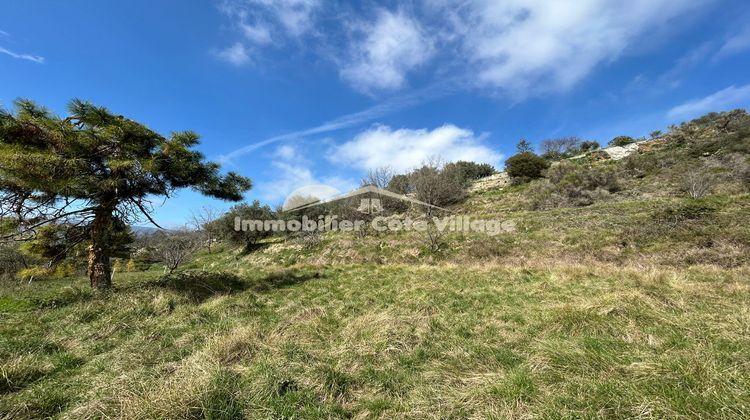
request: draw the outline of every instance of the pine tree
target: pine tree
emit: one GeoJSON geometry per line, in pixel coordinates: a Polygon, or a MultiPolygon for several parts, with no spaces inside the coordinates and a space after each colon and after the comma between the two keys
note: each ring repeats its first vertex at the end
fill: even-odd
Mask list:
{"type": "Polygon", "coordinates": [[[525,139],[522,138],[517,144],[517,153],[520,154],[529,152],[533,152],[533,147],[529,141],[525,139]]]}
{"type": "Polygon", "coordinates": [[[32,239],[37,229],[52,223],[86,231],[77,240],[88,243],[88,270],[91,286],[95,288],[107,288],[111,286],[110,258],[117,252],[112,247],[127,225],[143,217],[154,223],[148,197],[169,197],[179,188],[191,188],[205,195],[237,202],[251,186],[250,180],[235,173],[219,174],[219,164],[204,161],[203,155],[192,149],[198,142],[199,136],[191,131],[177,132],[165,137],[141,124],[84,101],[74,100],[69,105],[70,117],[60,118],[29,100],[19,100],[14,113],[0,109],[0,218],[13,217],[18,223],[14,238],[32,239]]]}

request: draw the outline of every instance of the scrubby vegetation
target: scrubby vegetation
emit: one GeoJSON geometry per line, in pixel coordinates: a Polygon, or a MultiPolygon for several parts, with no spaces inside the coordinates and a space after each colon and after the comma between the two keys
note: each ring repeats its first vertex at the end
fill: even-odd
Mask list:
{"type": "Polygon", "coordinates": [[[544,140],[540,146],[541,156],[548,160],[559,160],[565,158],[570,158],[581,154],[590,152],[599,149],[601,145],[596,141],[586,141],[576,137],[563,137],[561,138],[544,140]]]}
{"type": "Polygon", "coordinates": [[[618,136],[611,140],[608,144],[609,146],[618,147],[626,146],[630,144],[635,143],[636,140],[629,136],[618,136]]]}
{"type": "MultiPolygon", "coordinates": [[[[743,111],[708,115],[638,142],[631,155],[615,160],[606,151],[579,141],[552,160],[537,156],[524,143],[506,165],[512,183],[488,166],[465,162],[443,165],[431,162],[405,175],[384,169],[369,174],[363,182],[449,208],[450,214],[511,221],[514,229],[494,236],[473,232],[338,232],[248,235],[234,230],[234,218],[260,219],[280,216],[262,203],[238,205],[227,213],[193,223],[198,230],[124,236],[115,264],[115,287],[105,293],[92,291],[84,277],[86,250],[64,247],[68,227],[52,225],[25,246],[4,242],[0,249],[0,418],[344,418],[552,418],[556,417],[743,418],[750,416],[750,341],[748,314],[750,287],[750,117],[743,111]],[[501,184],[475,191],[473,180],[488,175],[501,184]],[[173,238],[186,234],[187,248],[173,238]]],[[[423,217],[423,210],[385,202],[385,214],[392,219],[423,217]]],[[[344,211],[349,202],[325,211],[344,211]]]]}
{"type": "Polygon", "coordinates": [[[591,205],[598,200],[601,200],[610,194],[621,190],[616,170],[608,167],[595,167],[567,162],[563,162],[548,169],[545,181],[534,185],[529,191],[529,195],[533,209],[546,209],[558,207],[575,207],[591,205]]]}

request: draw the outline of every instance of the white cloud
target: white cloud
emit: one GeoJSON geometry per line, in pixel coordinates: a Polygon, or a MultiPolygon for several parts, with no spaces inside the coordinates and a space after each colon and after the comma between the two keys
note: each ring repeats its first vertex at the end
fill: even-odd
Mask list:
{"type": "Polygon", "coordinates": [[[251,0],[251,2],[264,5],[271,8],[275,14],[277,19],[290,35],[294,36],[298,36],[306,32],[312,28],[313,15],[322,3],[318,0],[251,0]]]}
{"type": "Polygon", "coordinates": [[[317,177],[309,166],[309,162],[303,156],[297,148],[291,145],[282,145],[275,150],[273,154],[275,160],[271,161],[272,175],[269,181],[260,183],[257,187],[261,197],[265,200],[272,203],[279,202],[295,191],[303,187],[327,185],[333,187],[338,191],[345,191],[356,187],[356,183],[349,179],[337,177],[317,177]]]}
{"type": "Polygon", "coordinates": [[[243,22],[244,23],[240,23],[240,27],[245,38],[254,43],[261,45],[270,44],[272,40],[270,29],[266,25],[262,24],[251,25],[243,22]]]}
{"type": "Polygon", "coordinates": [[[313,30],[313,16],[320,6],[320,0],[223,0],[218,9],[230,18],[233,26],[242,36],[242,40],[236,42],[231,46],[215,53],[217,57],[234,65],[239,66],[249,63],[250,52],[257,53],[261,51],[258,47],[270,46],[281,47],[287,38],[297,38],[313,30]]]}
{"type": "Polygon", "coordinates": [[[286,161],[290,161],[301,160],[301,156],[295,147],[291,145],[282,145],[276,149],[274,155],[277,157],[286,161]]]}
{"type": "Polygon", "coordinates": [[[476,84],[500,88],[519,96],[548,91],[559,91],[569,89],[592,71],[598,64],[616,59],[647,31],[698,5],[701,1],[683,0],[584,0],[565,2],[557,0],[512,0],[500,2],[488,0],[476,0],[468,3],[468,7],[454,26],[458,32],[464,33],[462,43],[464,52],[477,71],[476,84]]]}
{"type": "MultiPolygon", "coordinates": [[[[355,88],[366,93],[401,88],[407,84],[408,77],[430,61],[439,64],[432,73],[448,77],[461,76],[469,85],[500,90],[521,99],[531,95],[570,89],[587,76],[599,65],[614,61],[629,49],[637,49],[656,32],[666,27],[679,28],[681,23],[677,18],[715,0],[583,0],[571,1],[549,0],[418,0],[413,7],[404,7],[395,11],[368,5],[357,8],[340,2],[323,3],[319,0],[226,0],[223,8],[249,45],[281,47],[290,38],[301,39],[299,45],[333,62],[337,67],[341,77],[355,88]],[[358,9],[373,17],[363,18],[358,9]]],[[[727,43],[725,54],[745,48],[745,33],[727,43]]]]}
{"type": "Polygon", "coordinates": [[[750,25],[738,33],[729,38],[721,47],[714,57],[715,60],[742,53],[750,49],[750,25]]]}
{"type": "Polygon", "coordinates": [[[730,108],[741,106],[747,106],[750,102],[750,84],[738,87],[732,86],[714,93],[706,97],[690,101],[675,107],[669,111],[667,116],[672,119],[682,119],[694,117],[710,112],[715,112],[727,110],[730,108]]]}
{"type": "Polygon", "coordinates": [[[247,48],[241,43],[237,42],[231,46],[224,49],[216,52],[215,55],[220,59],[228,62],[234,65],[239,66],[249,62],[250,57],[247,48]]]}
{"type": "Polygon", "coordinates": [[[399,88],[404,84],[406,73],[428,60],[432,53],[432,44],[417,21],[400,12],[395,13],[385,10],[379,10],[377,20],[373,23],[362,24],[359,30],[365,34],[364,38],[354,43],[351,47],[350,57],[341,69],[341,76],[360,90],[367,91],[374,89],[390,89],[399,88]]]}
{"type": "Polygon", "coordinates": [[[45,62],[45,58],[41,56],[34,55],[23,53],[17,53],[2,47],[0,47],[0,53],[7,55],[16,59],[31,61],[39,64],[43,64],[45,62]]]}
{"type": "Polygon", "coordinates": [[[352,140],[332,149],[328,158],[335,163],[367,170],[388,166],[399,172],[407,171],[434,157],[438,157],[447,162],[462,160],[498,165],[503,156],[483,144],[483,138],[475,136],[472,131],[449,124],[431,130],[423,129],[399,129],[395,130],[383,125],[379,125],[359,134],[352,140]]]}
{"type": "Polygon", "coordinates": [[[293,36],[298,36],[311,29],[314,15],[321,5],[321,0],[224,0],[220,5],[219,10],[241,23],[253,22],[260,23],[267,27],[275,26],[293,36]]]}

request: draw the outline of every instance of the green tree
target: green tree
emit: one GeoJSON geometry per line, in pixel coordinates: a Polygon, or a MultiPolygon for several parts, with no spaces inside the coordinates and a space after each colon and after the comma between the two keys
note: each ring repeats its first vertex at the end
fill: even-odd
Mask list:
{"type": "Polygon", "coordinates": [[[386,189],[393,192],[400,194],[407,194],[413,192],[413,188],[411,184],[410,185],[409,175],[404,174],[400,174],[392,177],[386,189]]]}
{"type": "Polygon", "coordinates": [[[529,152],[525,152],[512,156],[506,160],[506,171],[510,177],[525,180],[540,178],[542,177],[544,172],[551,164],[545,159],[529,152]]]}
{"type": "Polygon", "coordinates": [[[227,240],[233,244],[243,246],[247,252],[251,250],[258,241],[271,235],[275,232],[263,229],[254,229],[254,227],[247,224],[252,221],[258,221],[275,220],[277,217],[276,213],[267,205],[262,205],[257,199],[251,204],[239,204],[232,207],[229,211],[212,223],[212,227],[218,234],[223,239],[227,240]],[[245,226],[242,225],[245,220],[245,226]]]}
{"type": "MultiPolygon", "coordinates": [[[[465,198],[467,193],[466,188],[468,183],[466,179],[462,179],[457,170],[450,170],[446,171],[441,169],[438,161],[428,161],[420,168],[416,169],[409,174],[409,181],[414,191],[416,199],[431,205],[441,207],[459,202],[465,198]]],[[[428,215],[432,214],[433,209],[429,207],[425,209],[428,215]]]]}
{"type": "Polygon", "coordinates": [[[111,272],[110,259],[116,251],[112,247],[113,238],[122,234],[120,228],[143,217],[153,223],[148,197],[169,197],[179,188],[191,188],[205,195],[238,202],[251,186],[250,180],[235,173],[219,174],[219,164],[204,161],[203,155],[192,149],[198,142],[199,136],[191,131],[175,132],[167,138],[139,123],[84,101],[73,100],[68,107],[70,115],[64,119],[27,100],[17,100],[15,113],[0,109],[0,207],[5,216],[13,216],[20,223],[14,234],[18,238],[31,239],[37,228],[52,223],[84,229],[87,234],[80,238],[88,244],[87,263],[91,286],[98,289],[111,287],[111,272]]]}
{"type": "Polygon", "coordinates": [[[596,141],[584,141],[580,144],[579,151],[583,153],[589,152],[600,149],[600,144],[596,141]]]}
{"type": "Polygon", "coordinates": [[[519,153],[533,152],[533,147],[531,143],[527,140],[522,138],[517,144],[517,153],[521,154],[519,153]]]}

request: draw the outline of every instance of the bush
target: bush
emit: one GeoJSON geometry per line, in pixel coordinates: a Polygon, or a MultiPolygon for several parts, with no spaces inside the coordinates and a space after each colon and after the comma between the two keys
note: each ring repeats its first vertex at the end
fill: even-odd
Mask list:
{"type": "Polygon", "coordinates": [[[443,171],[448,174],[452,174],[461,180],[466,181],[472,181],[492,175],[496,173],[495,169],[492,165],[486,164],[479,164],[474,162],[464,161],[458,161],[453,163],[449,163],[444,166],[443,171]]]}
{"type": "Polygon", "coordinates": [[[600,149],[600,144],[596,141],[585,141],[580,144],[579,149],[580,153],[584,153],[600,149]]]}
{"type": "Polygon", "coordinates": [[[114,260],[112,264],[112,271],[118,273],[123,271],[123,264],[121,259],[118,258],[114,260]]]}
{"type": "Polygon", "coordinates": [[[235,220],[237,217],[241,221],[249,221],[256,220],[263,221],[276,219],[278,215],[267,205],[261,205],[259,201],[255,200],[251,205],[245,204],[236,205],[221,217],[213,223],[216,225],[216,230],[221,238],[229,241],[234,244],[243,246],[247,249],[251,248],[261,239],[271,236],[274,232],[263,229],[257,229],[235,230],[235,220]]]}
{"type": "Polygon", "coordinates": [[[214,296],[222,294],[230,294],[248,289],[248,283],[242,278],[230,273],[200,271],[202,272],[187,272],[168,274],[149,284],[151,287],[167,289],[179,293],[192,300],[199,303],[204,301],[214,296]]]}
{"type": "MultiPolygon", "coordinates": [[[[467,189],[471,181],[497,173],[492,165],[465,161],[452,162],[442,166],[439,160],[434,159],[407,174],[391,176],[385,189],[400,194],[414,194],[416,199],[435,206],[445,206],[459,202],[467,196],[467,189]]],[[[395,213],[405,211],[409,206],[404,206],[404,202],[396,200],[382,198],[385,209],[395,213]]]]}
{"type": "Polygon", "coordinates": [[[652,175],[656,173],[660,167],[660,162],[656,155],[652,154],[632,154],[624,159],[622,166],[625,172],[629,175],[636,178],[642,178],[648,175],[652,175]]]}
{"type": "Polygon", "coordinates": [[[181,265],[188,263],[193,259],[198,250],[201,246],[201,238],[196,232],[186,231],[178,231],[163,235],[158,245],[160,260],[165,266],[165,272],[172,273],[181,265]]]}
{"type": "MultiPolygon", "coordinates": [[[[459,202],[465,198],[466,194],[467,181],[461,178],[460,174],[454,170],[450,171],[441,170],[437,164],[429,163],[409,174],[409,182],[416,196],[416,199],[435,206],[443,206],[459,202]]],[[[426,212],[431,213],[431,209],[429,207],[426,212]]]]}
{"type": "Polygon", "coordinates": [[[18,271],[25,267],[25,257],[14,243],[0,243],[0,279],[12,279],[18,271]]]}
{"type": "Polygon", "coordinates": [[[140,271],[135,261],[131,258],[132,259],[129,259],[126,265],[125,270],[128,272],[133,272],[140,271]]]}
{"type": "Polygon", "coordinates": [[[547,181],[536,186],[530,194],[533,208],[538,209],[561,207],[576,207],[589,205],[608,196],[609,194],[620,190],[617,173],[610,169],[588,167],[578,165],[568,162],[563,162],[550,168],[547,172],[547,181]]]}
{"type": "Polygon", "coordinates": [[[609,146],[613,147],[617,146],[620,147],[635,143],[636,140],[631,137],[627,136],[618,136],[611,140],[608,144],[609,146]]]}
{"type": "Polygon", "coordinates": [[[24,281],[39,281],[61,279],[75,275],[75,267],[70,263],[62,263],[52,268],[46,267],[32,267],[23,269],[17,272],[17,279],[24,281]]]}
{"type": "Polygon", "coordinates": [[[651,217],[654,222],[659,225],[671,228],[684,224],[692,222],[706,222],[715,214],[717,210],[713,205],[698,201],[693,201],[681,204],[654,212],[651,217]]]}
{"type": "Polygon", "coordinates": [[[148,240],[153,244],[139,248],[133,253],[126,266],[126,270],[130,272],[148,270],[152,264],[158,262],[157,251],[152,245],[155,243],[157,239],[153,234],[148,240]]]}
{"type": "Polygon", "coordinates": [[[580,138],[574,137],[563,137],[561,138],[544,140],[541,144],[540,147],[542,153],[542,157],[549,160],[556,160],[574,155],[580,153],[580,148],[583,142],[580,138]]]}
{"type": "Polygon", "coordinates": [[[711,193],[715,185],[716,181],[712,174],[709,173],[704,170],[695,172],[695,171],[688,172],[680,183],[680,189],[691,198],[701,198],[711,193]]]}
{"type": "Polygon", "coordinates": [[[402,175],[396,175],[392,177],[387,187],[387,190],[400,194],[407,194],[413,192],[412,186],[411,186],[408,175],[400,174],[402,175]]]}
{"type": "Polygon", "coordinates": [[[529,152],[525,152],[513,156],[506,160],[506,171],[510,177],[524,181],[526,181],[543,177],[544,172],[550,165],[548,161],[541,157],[529,152]]]}

